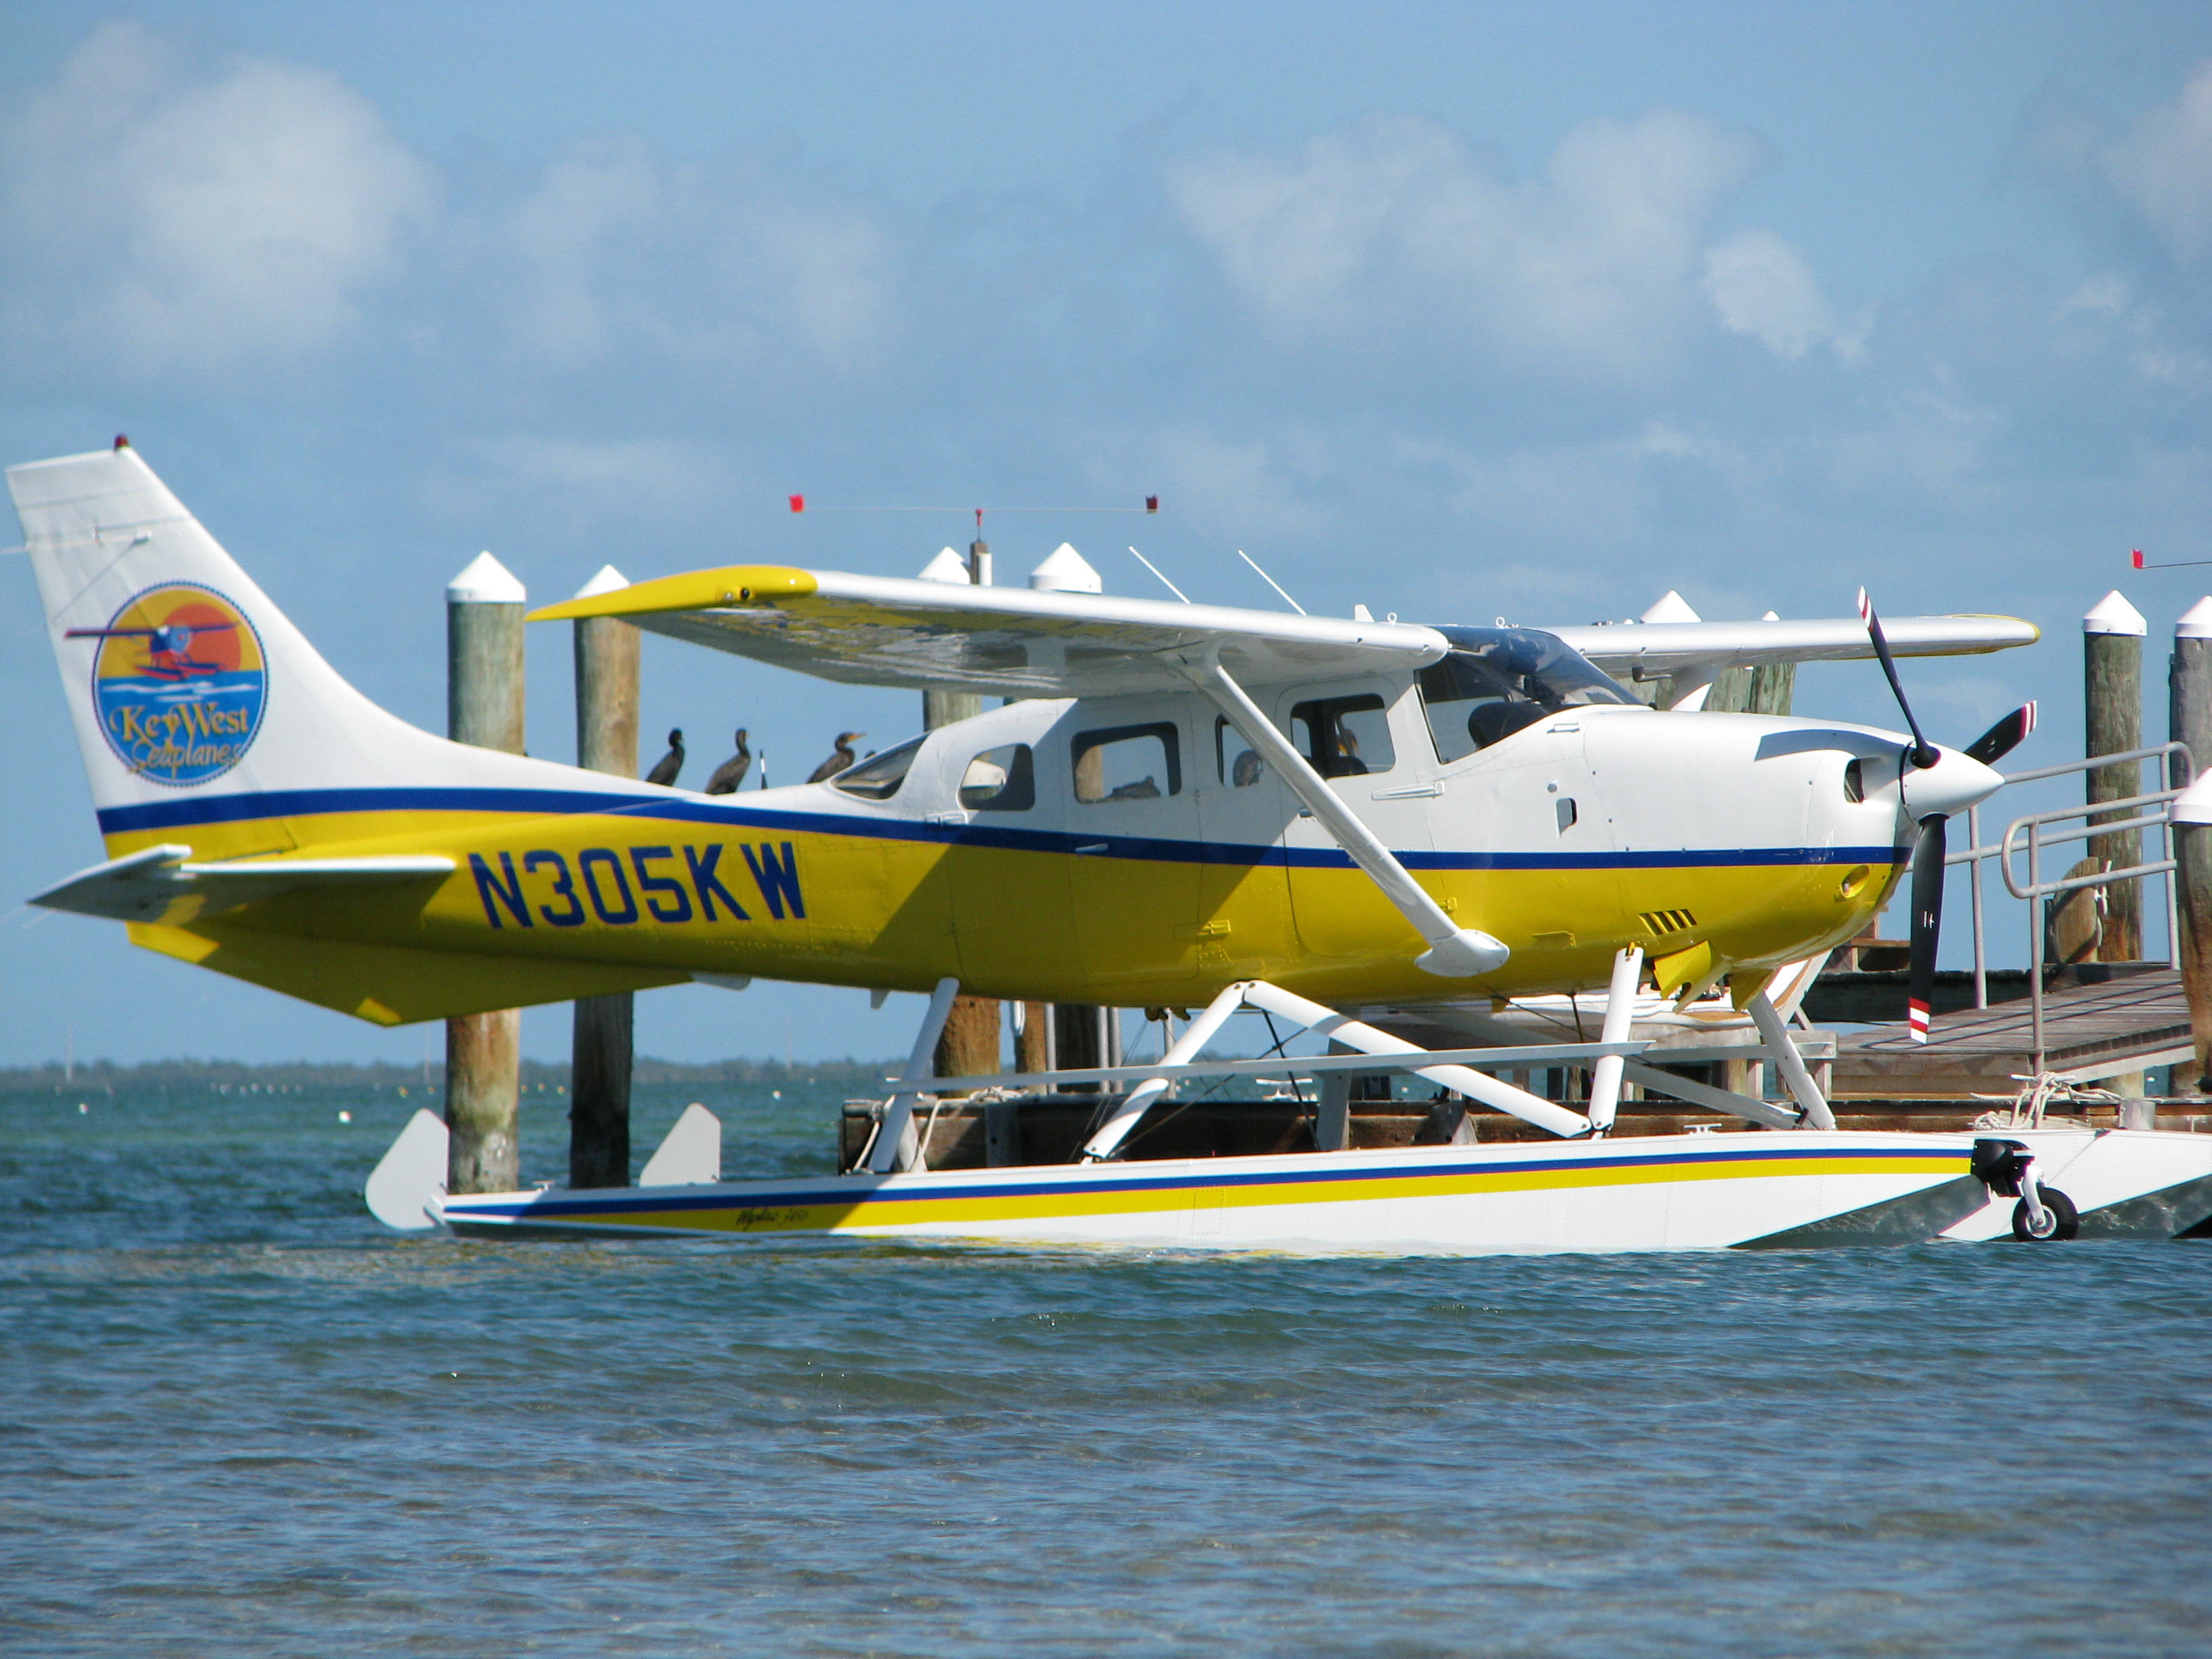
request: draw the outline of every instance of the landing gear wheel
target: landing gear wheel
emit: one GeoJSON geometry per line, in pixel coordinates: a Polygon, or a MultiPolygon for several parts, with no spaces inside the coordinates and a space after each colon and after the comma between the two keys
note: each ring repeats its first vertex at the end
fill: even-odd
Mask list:
{"type": "Polygon", "coordinates": [[[2045,1185],[2039,1191],[2046,1218],[2046,1227],[2039,1232],[2032,1228],[2027,1202],[2024,1197],[2016,1205],[2012,1216],[2012,1233],[2016,1241],[2035,1243],[2067,1241],[2077,1237],[2080,1224],[2077,1208],[2066,1194],[2045,1185]]]}

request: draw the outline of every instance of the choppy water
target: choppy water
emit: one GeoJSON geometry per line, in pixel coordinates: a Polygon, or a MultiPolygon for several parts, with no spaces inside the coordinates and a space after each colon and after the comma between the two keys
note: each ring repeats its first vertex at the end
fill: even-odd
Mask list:
{"type": "MultiPolygon", "coordinates": [[[[2212,1649],[2212,1248],[2098,1244],[1655,1257],[1311,1261],[785,1243],[599,1245],[394,1239],[362,1213],[358,1182],[417,1100],[195,1096],[0,1098],[0,1648],[12,1654],[2203,1654],[2212,1649]]],[[[825,1168],[834,1099],[722,1100],[734,1174],[825,1168]]],[[[532,1164],[550,1175],[564,1134],[556,1104],[531,1104],[532,1164]]],[[[653,1090],[639,1104],[641,1147],[672,1121],[684,1094],[653,1090]]]]}

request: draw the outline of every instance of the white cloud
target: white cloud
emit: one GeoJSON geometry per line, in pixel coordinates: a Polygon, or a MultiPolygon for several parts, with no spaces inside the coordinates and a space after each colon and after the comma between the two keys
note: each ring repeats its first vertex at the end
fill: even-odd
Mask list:
{"type": "Polygon", "coordinates": [[[634,137],[617,136],[582,143],[546,167],[532,188],[497,221],[487,239],[489,264],[502,269],[517,302],[499,311],[503,325],[526,356],[566,367],[641,353],[680,363],[752,362],[796,342],[811,362],[854,365],[882,338],[894,309],[889,240],[864,212],[828,191],[805,191],[738,161],[704,165],[665,161],[634,137]]]}
{"type": "Polygon", "coordinates": [[[1348,339],[1404,330],[1423,347],[1465,343],[1537,370],[1629,372],[1663,364],[1694,316],[1701,248],[1716,208],[1746,179],[1759,154],[1755,143],[1694,116],[1661,111],[1633,122],[1592,121],[1568,133],[1537,177],[1514,182],[1448,130],[1425,118],[1380,118],[1311,141],[1297,156],[1229,155],[1181,166],[1170,177],[1170,196],[1186,226],[1216,257],[1231,283],[1283,339],[1348,339]]]}
{"type": "Polygon", "coordinates": [[[103,25],[64,63],[56,78],[0,121],[0,231],[15,253],[6,294],[7,331],[18,351],[75,348],[73,355],[137,370],[300,357],[343,331],[363,292],[392,273],[407,232],[429,217],[437,194],[432,173],[390,134],[369,103],[329,75],[266,60],[240,58],[213,76],[194,76],[139,27],[103,25]]]}
{"type": "Polygon", "coordinates": [[[2096,275],[2081,283],[2061,302],[2054,321],[2075,313],[2121,316],[2127,313],[2133,301],[2132,289],[2126,280],[2115,273],[2096,275]]]}
{"type": "Polygon", "coordinates": [[[2107,180],[2182,259],[2194,260],[2212,252],[2212,58],[2197,66],[2178,98],[2146,112],[2125,137],[2101,147],[2098,162],[2107,180]]]}
{"type": "Polygon", "coordinates": [[[1730,331],[1756,339],[1779,356],[1795,361],[1813,347],[1834,337],[1834,324],[1810,268],[1792,247],[1768,232],[1752,230],[1734,236],[1706,251],[1704,287],[1723,323],[1730,331]]]}

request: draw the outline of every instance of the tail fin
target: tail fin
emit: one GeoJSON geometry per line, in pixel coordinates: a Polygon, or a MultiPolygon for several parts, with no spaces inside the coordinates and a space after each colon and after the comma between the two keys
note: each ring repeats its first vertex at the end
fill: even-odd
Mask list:
{"type": "Polygon", "coordinates": [[[372,703],[340,677],[122,439],[112,450],[13,467],[8,472],[100,819],[112,851],[151,838],[229,854],[310,843],[320,813],[404,788],[417,805],[449,791],[590,789],[594,775],[453,744],[408,725],[372,703]],[[254,846],[228,846],[217,825],[253,822],[254,846]]]}

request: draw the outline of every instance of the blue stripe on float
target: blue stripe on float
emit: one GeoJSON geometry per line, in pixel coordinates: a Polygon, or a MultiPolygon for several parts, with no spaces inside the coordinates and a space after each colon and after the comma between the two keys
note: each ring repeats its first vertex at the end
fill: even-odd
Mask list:
{"type": "Polygon", "coordinates": [[[592,1199],[537,1196],[520,1201],[471,1204],[467,1199],[448,1199],[446,1213],[459,1220],[499,1217],[545,1218],[594,1214],[742,1210],[750,1208],[866,1205],[871,1202],[931,1202],[1127,1192],[1173,1193],[1178,1191],[1494,1175],[1592,1171],[1616,1168],[1833,1161],[1838,1157],[1908,1163],[1966,1163],[1966,1152],[1951,1146],[1853,1146],[1593,1157],[1263,1171],[1222,1175],[1017,1182],[934,1186],[924,1190],[886,1188],[887,1178],[847,1177],[838,1183],[810,1189],[763,1188],[746,1194],[697,1191],[664,1197],[629,1196],[592,1199]]]}
{"type": "MultiPolygon", "coordinates": [[[[750,808],[714,799],[588,791],[436,787],[382,787],[260,792],[104,809],[96,815],[103,836],[267,818],[410,811],[491,812],[539,817],[595,814],[757,830],[813,833],[1058,854],[1089,848],[1110,859],[1232,866],[1269,864],[1301,868],[1352,869],[1350,857],[1335,847],[1291,847],[1032,830],[982,823],[945,826],[866,814],[750,808]]],[[[1908,854],[1890,845],[1832,848],[1791,847],[1562,852],[1406,851],[1396,855],[1412,871],[1433,871],[1761,867],[1898,863],[1908,854]]]]}

